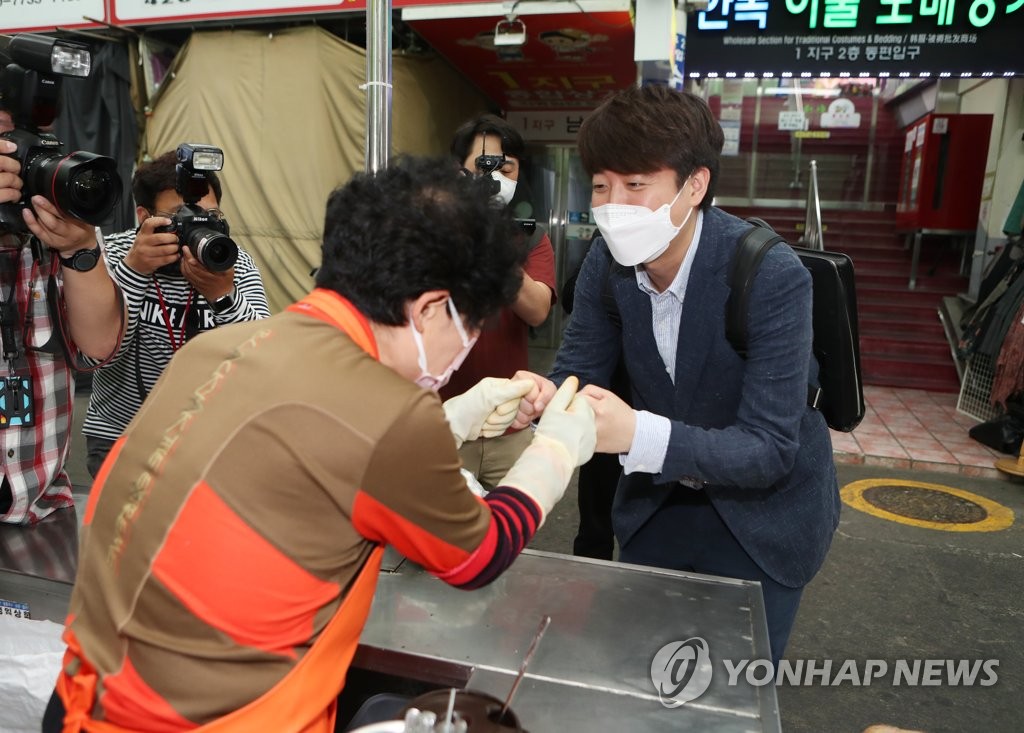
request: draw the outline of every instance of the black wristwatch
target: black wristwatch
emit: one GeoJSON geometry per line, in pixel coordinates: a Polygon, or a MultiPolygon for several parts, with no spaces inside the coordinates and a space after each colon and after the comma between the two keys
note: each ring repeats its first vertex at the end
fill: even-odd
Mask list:
{"type": "Polygon", "coordinates": [[[232,292],[218,298],[210,304],[211,310],[216,314],[220,314],[230,309],[234,304],[233,290],[232,292]]]}
{"type": "Polygon", "coordinates": [[[101,257],[101,248],[98,243],[93,249],[83,249],[75,252],[68,258],[58,255],[63,266],[79,272],[88,272],[95,268],[99,262],[101,257]]]}

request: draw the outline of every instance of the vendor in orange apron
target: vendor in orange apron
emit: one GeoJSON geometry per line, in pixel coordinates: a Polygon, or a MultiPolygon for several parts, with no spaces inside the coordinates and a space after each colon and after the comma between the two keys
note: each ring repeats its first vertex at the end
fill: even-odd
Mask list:
{"type": "MultiPolygon", "coordinates": [[[[342,688],[373,598],[383,550],[377,547],[328,626],[295,668],[272,689],[246,706],[208,724],[182,729],[202,733],[251,733],[255,731],[293,731],[297,733],[334,733],[337,697],[342,688]]],[[[69,631],[64,635],[68,645],[56,690],[65,710],[62,733],[135,733],[130,730],[102,721],[90,720],[90,714],[96,699],[97,674],[81,656],[73,632],[69,631]]]]}
{"type": "MultiPolygon", "coordinates": [[[[378,545],[371,553],[334,614],[313,644],[291,671],[262,696],[226,715],[203,725],[197,725],[184,718],[133,673],[129,672],[135,690],[144,690],[150,699],[131,701],[160,712],[158,726],[173,725],[175,730],[209,733],[228,733],[259,730],[304,733],[333,733],[336,714],[336,699],[342,688],[374,595],[383,547],[378,545]]],[[[100,676],[83,654],[80,643],[73,629],[74,616],[69,616],[64,639],[68,646],[54,693],[64,707],[62,733],[129,733],[135,730],[103,720],[92,719],[96,702],[102,703],[100,676]]],[[[321,290],[316,290],[288,309],[331,325],[344,332],[366,353],[376,360],[379,356],[368,322],[344,298],[321,290]]],[[[111,459],[98,474],[85,513],[83,529],[88,532],[93,522],[96,505],[110,476],[112,464],[123,451],[123,437],[111,451],[111,459]]],[[[57,713],[52,703],[46,724],[52,726],[57,713]]],[[[122,667],[130,667],[130,661],[125,660],[122,667]]]]}
{"type": "Polygon", "coordinates": [[[473,589],[490,583],[512,563],[563,494],[575,467],[590,458],[596,441],[594,414],[571,379],[550,397],[532,442],[499,488],[480,499],[468,489],[456,447],[489,431],[498,436],[514,422],[527,395],[547,388],[533,380],[488,380],[442,405],[435,392],[470,350],[484,320],[507,304],[518,288],[515,252],[502,250],[515,225],[497,229],[487,193],[436,161],[409,159],[374,175],[359,176],[331,195],[325,222],[324,262],[311,295],[270,318],[210,331],[181,348],[97,474],[86,508],[76,577],[65,635],[68,649],[43,731],[103,733],[142,731],[331,733],[337,701],[374,595],[382,547],[389,545],[452,587],[473,589]],[[366,299],[361,309],[341,292],[366,299]]]}

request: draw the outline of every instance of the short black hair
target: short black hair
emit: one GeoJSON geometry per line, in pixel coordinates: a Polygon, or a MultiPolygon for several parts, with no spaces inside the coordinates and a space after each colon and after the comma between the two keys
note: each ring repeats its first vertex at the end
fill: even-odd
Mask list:
{"type": "MultiPolygon", "coordinates": [[[[154,211],[157,196],[165,190],[174,190],[176,186],[176,175],[175,171],[177,162],[176,151],[172,150],[165,153],[151,161],[141,164],[135,171],[132,181],[132,191],[136,204],[150,211],[154,211]]],[[[217,173],[208,170],[205,175],[218,203],[221,201],[222,188],[217,173]]]]}
{"type": "Polygon", "coordinates": [[[464,162],[471,152],[471,147],[476,136],[480,134],[493,135],[500,139],[502,152],[521,160],[525,152],[525,143],[520,133],[507,121],[493,114],[485,114],[466,122],[459,127],[454,134],[450,149],[452,155],[460,165],[464,162]]]}
{"type": "Polygon", "coordinates": [[[406,304],[428,290],[448,289],[455,306],[474,327],[513,302],[521,285],[527,243],[508,213],[493,207],[488,188],[477,178],[466,176],[449,160],[405,155],[392,161],[388,168],[375,173],[358,173],[346,184],[332,192],[327,202],[321,265],[316,274],[316,286],[334,290],[349,299],[367,318],[384,325],[403,325],[407,320],[406,304]]]}
{"type": "Polygon", "coordinates": [[[650,173],[665,167],[674,169],[679,186],[698,168],[705,167],[710,171],[709,186],[700,207],[706,209],[711,205],[718,177],[720,157],[725,134],[704,100],[689,92],[675,90],[663,85],[647,85],[640,87],[634,86],[612,93],[582,123],[577,142],[582,164],[588,176],[605,170],[623,174],[650,173]]]}

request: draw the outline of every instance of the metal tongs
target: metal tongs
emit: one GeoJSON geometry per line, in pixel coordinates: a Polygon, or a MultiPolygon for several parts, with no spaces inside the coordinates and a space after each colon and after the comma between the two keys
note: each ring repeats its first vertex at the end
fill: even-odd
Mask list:
{"type": "Polygon", "coordinates": [[[541,620],[539,627],[524,657],[518,674],[505,701],[498,719],[499,721],[503,720],[506,713],[510,707],[512,701],[525,674],[527,667],[533,656],[541,639],[551,622],[551,616],[545,615],[541,620]]]}

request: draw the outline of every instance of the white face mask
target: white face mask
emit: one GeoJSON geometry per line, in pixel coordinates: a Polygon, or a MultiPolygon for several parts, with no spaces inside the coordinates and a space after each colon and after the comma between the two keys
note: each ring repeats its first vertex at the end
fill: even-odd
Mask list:
{"type": "Polygon", "coordinates": [[[681,224],[676,226],[671,222],[671,208],[682,193],[681,188],[672,201],[654,210],[638,205],[616,204],[604,204],[593,209],[594,218],[613,257],[619,264],[629,267],[654,261],[665,252],[674,238],[691,217],[693,209],[689,211],[681,224]]]}
{"type": "Polygon", "coordinates": [[[410,316],[409,323],[418,352],[418,365],[420,369],[420,375],[414,380],[417,385],[426,389],[437,391],[447,384],[453,374],[462,364],[477,340],[476,336],[469,338],[462,323],[461,317],[458,313],[451,298],[448,298],[448,307],[453,321],[462,341],[463,349],[458,353],[445,371],[440,375],[431,375],[427,369],[427,359],[422,337],[410,316]]]}
{"type": "Polygon", "coordinates": [[[492,197],[500,201],[506,206],[511,202],[518,182],[505,176],[498,170],[491,172],[491,177],[500,184],[500,191],[492,197]]]}

